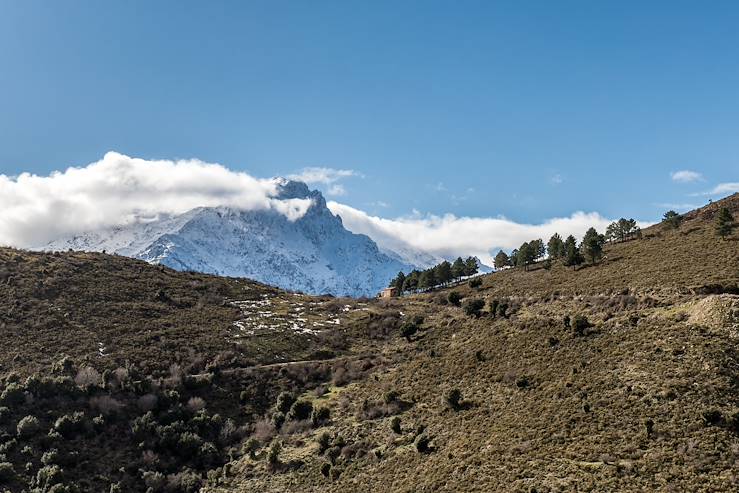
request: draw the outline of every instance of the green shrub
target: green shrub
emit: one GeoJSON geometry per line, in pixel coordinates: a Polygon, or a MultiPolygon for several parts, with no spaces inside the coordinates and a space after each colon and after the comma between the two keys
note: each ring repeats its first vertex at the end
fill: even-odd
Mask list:
{"type": "Polygon", "coordinates": [[[383,400],[386,404],[390,404],[397,401],[400,395],[398,391],[395,390],[391,390],[386,392],[383,396],[383,400]]]}
{"type": "Polygon", "coordinates": [[[10,421],[10,417],[11,413],[9,408],[7,407],[0,407],[0,425],[6,424],[10,421]]]}
{"type": "Polygon", "coordinates": [[[272,466],[275,466],[280,463],[279,455],[281,451],[282,445],[278,440],[272,443],[269,449],[267,456],[268,463],[272,466]]]}
{"type": "Polygon", "coordinates": [[[298,421],[305,420],[310,418],[313,411],[313,406],[311,402],[306,400],[301,399],[294,402],[289,411],[286,417],[287,421],[298,421]]]}
{"type": "Polygon", "coordinates": [[[47,465],[39,469],[36,475],[35,481],[35,485],[43,491],[48,491],[53,486],[61,483],[63,478],[63,470],[57,465],[47,465]]]}
{"type": "Polygon", "coordinates": [[[496,299],[494,299],[489,302],[489,310],[492,317],[495,317],[497,313],[497,309],[500,302],[496,299]]]}
{"type": "Polygon", "coordinates": [[[0,484],[2,484],[11,481],[15,476],[15,472],[12,464],[8,462],[0,462],[0,484]]]}
{"type": "Polygon", "coordinates": [[[478,318],[482,309],[483,309],[485,304],[484,300],[480,299],[472,299],[465,302],[464,307],[465,314],[469,316],[473,316],[476,318],[478,318]]]}
{"type": "Polygon", "coordinates": [[[462,297],[460,293],[456,291],[451,291],[448,295],[447,300],[448,298],[449,303],[455,306],[459,306],[461,301],[462,297]]]}
{"type": "Polygon", "coordinates": [[[571,326],[576,336],[583,336],[586,329],[592,326],[586,317],[582,315],[577,315],[571,319],[571,326]]]}
{"type": "Polygon", "coordinates": [[[479,288],[482,284],[482,280],[479,278],[474,278],[469,281],[469,287],[474,289],[479,288]]]}
{"type": "Polygon", "coordinates": [[[286,417],[284,413],[280,411],[276,411],[272,416],[271,420],[273,425],[275,429],[279,430],[283,425],[286,419],[286,417]]]}
{"type": "Polygon", "coordinates": [[[11,407],[19,405],[25,402],[25,388],[16,382],[10,382],[6,387],[0,395],[0,404],[11,406],[11,407]]]}
{"type": "Polygon", "coordinates": [[[71,415],[64,415],[57,419],[54,425],[54,429],[64,437],[68,439],[71,438],[84,429],[84,412],[76,412],[71,415]]]}
{"type": "Polygon", "coordinates": [[[391,419],[390,427],[393,432],[397,434],[401,434],[402,432],[401,425],[401,421],[400,417],[396,416],[391,419]]]}
{"type": "Polygon", "coordinates": [[[295,397],[291,393],[287,392],[281,392],[278,396],[276,403],[276,409],[283,414],[287,414],[295,401],[295,397]]]}
{"type": "Polygon", "coordinates": [[[41,464],[48,465],[59,464],[60,460],[60,452],[56,449],[51,449],[43,453],[41,460],[41,464]]]}
{"type": "Polygon", "coordinates": [[[329,433],[324,432],[319,435],[316,440],[319,447],[319,455],[323,454],[329,447],[331,442],[329,433]]]}
{"type": "Polygon", "coordinates": [[[320,470],[321,474],[325,477],[329,477],[329,476],[331,469],[331,464],[327,462],[325,462],[321,465],[320,470]]]}
{"type": "Polygon", "coordinates": [[[242,447],[242,453],[248,454],[251,459],[255,459],[255,455],[257,450],[259,449],[260,445],[259,441],[256,438],[252,437],[246,441],[242,447]]]}
{"type": "Polygon", "coordinates": [[[146,487],[154,491],[155,492],[159,492],[163,491],[166,485],[166,478],[162,473],[154,471],[144,471],[142,474],[142,479],[146,487]]]}
{"type": "Polygon", "coordinates": [[[177,473],[168,475],[168,489],[180,493],[196,493],[202,485],[202,479],[200,475],[188,468],[187,468],[177,473]]]}
{"type": "Polygon", "coordinates": [[[313,409],[311,416],[311,420],[314,427],[318,427],[324,424],[329,421],[330,417],[330,412],[329,408],[325,407],[318,407],[313,409]]]}
{"type": "Polygon", "coordinates": [[[444,395],[445,401],[451,409],[455,410],[459,410],[461,408],[462,392],[457,388],[453,388],[444,395]]]}
{"type": "Polygon", "coordinates": [[[196,434],[188,431],[181,434],[178,440],[177,445],[177,452],[182,455],[186,456],[194,454],[199,450],[203,443],[202,438],[196,434]]]}
{"type": "Polygon", "coordinates": [[[401,336],[405,338],[409,342],[411,342],[411,338],[418,330],[418,326],[412,321],[406,321],[400,326],[400,330],[401,336]]]}
{"type": "Polygon", "coordinates": [[[24,438],[28,438],[32,437],[37,434],[40,430],[41,426],[39,420],[34,416],[30,415],[21,419],[17,425],[17,433],[19,437],[24,438]]]}
{"type": "Polygon", "coordinates": [[[420,453],[428,453],[430,450],[430,443],[431,439],[425,434],[420,434],[415,440],[414,444],[416,449],[420,453]]]}
{"type": "Polygon", "coordinates": [[[705,426],[717,426],[721,424],[723,420],[722,413],[718,410],[714,409],[710,409],[702,412],[702,421],[705,426]]]}
{"type": "Polygon", "coordinates": [[[501,302],[497,305],[496,316],[503,318],[508,318],[507,310],[508,308],[508,304],[504,302],[501,302]]]}

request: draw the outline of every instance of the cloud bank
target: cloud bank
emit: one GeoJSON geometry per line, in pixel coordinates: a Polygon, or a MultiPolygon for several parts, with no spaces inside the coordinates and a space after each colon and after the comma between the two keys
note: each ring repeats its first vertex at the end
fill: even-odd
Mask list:
{"type": "Polygon", "coordinates": [[[540,224],[520,224],[503,217],[489,218],[460,217],[450,214],[442,216],[414,214],[413,216],[388,219],[370,215],[365,212],[337,202],[329,202],[328,206],[333,213],[340,215],[347,229],[370,236],[382,247],[394,249],[407,245],[440,256],[446,257],[462,255],[475,255],[487,263],[492,263],[492,258],[499,249],[510,250],[519,246],[524,242],[541,237],[545,242],[556,232],[565,237],[571,234],[580,239],[589,227],[594,227],[602,233],[611,221],[596,213],[575,212],[568,217],[550,219],[540,224]]]}
{"type": "Polygon", "coordinates": [[[133,158],[110,151],[101,160],[83,167],[71,167],[62,172],[55,172],[48,176],[40,176],[24,173],[16,177],[0,175],[0,244],[22,247],[39,246],[57,238],[110,226],[128,224],[142,217],[155,217],[161,214],[178,214],[200,206],[232,206],[247,210],[270,209],[278,211],[292,220],[302,217],[312,203],[309,199],[275,199],[280,179],[257,179],[245,173],[231,171],[223,166],[195,160],[148,160],[133,158]]]}
{"type": "MultiPolygon", "coordinates": [[[[59,238],[161,216],[179,214],[200,206],[229,206],[247,210],[274,210],[294,221],[303,216],[312,203],[309,199],[276,199],[281,178],[257,179],[245,173],[233,171],[223,166],[196,160],[143,160],[111,152],[97,162],[44,176],[23,173],[15,178],[0,174],[0,244],[21,247],[37,247],[59,238]]],[[[330,211],[341,216],[347,229],[370,236],[381,247],[401,252],[419,250],[437,256],[475,255],[489,263],[498,249],[510,250],[534,238],[548,239],[555,231],[564,236],[572,234],[579,239],[591,225],[602,232],[610,221],[597,213],[576,212],[568,217],[550,219],[539,224],[521,224],[502,217],[469,217],[424,215],[416,211],[410,216],[391,219],[378,217],[339,202],[329,202],[330,211]]],[[[339,179],[357,175],[354,171],[325,168],[307,168],[300,174],[289,177],[315,184],[336,185],[339,179]]]]}

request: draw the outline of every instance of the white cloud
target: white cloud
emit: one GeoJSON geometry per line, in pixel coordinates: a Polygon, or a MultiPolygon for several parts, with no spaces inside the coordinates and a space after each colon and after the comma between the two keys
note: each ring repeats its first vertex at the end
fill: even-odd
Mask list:
{"type": "Polygon", "coordinates": [[[372,216],[360,210],[335,202],[329,202],[328,207],[336,214],[340,215],[347,229],[370,236],[382,247],[393,249],[404,245],[445,257],[461,255],[476,255],[485,262],[492,262],[492,256],[500,249],[511,249],[516,248],[525,241],[540,238],[546,241],[556,232],[565,237],[571,234],[580,239],[588,228],[592,226],[602,232],[611,221],[596,213],[575,212],[568,217],[550,219],[540,224],[520,224],[502,217],[459,217],[449,214],[442,216],[428,215],[422,216],[416,210],[412,216],[389,219],[372,216]]]}
{"type": "Polygon", "coordinates": [[[712,190],[694,195],[706,195],[704,196],[713,195],[726,195],[735,193],[739,191],[739,182],[730,182],[726,183],[721,183],[715,186],[712,190]]]}
{"type": "Polygon", "coordinates": [[[55,172],[48,176],[40,176],[24,173],[14,177],[0,175],[0,244],[24,247],[37,246],[60,237],[133,221],[138,217],[181,213],[196,207],[224,205],[250,210],[273,209],[293,220],[301,217],[311,205],[310,199],[277,199],[279,179],[257,179],[245,173],[232,171],[220,165],[207,163],[197,160],[182,160],[178,161],[137,159],[110,151],[101,160],[82,167],[71,167],[62,172],[55,172]]]}
{"type": "Polygon", "coordinates": [[[551,183],[555,185],[559,185],[560,184],[564,181],[561,175],[559,174],[554,174],[550,179],[551,183]]]}
{"type": "Polygon", "coordinates": [[[676,182],[685,183],[693,182],[698,181],[703,181],[704,179],[701,173],[689,170],[679,170],[681,171],[671,172],[671,179],[676,182]]]}

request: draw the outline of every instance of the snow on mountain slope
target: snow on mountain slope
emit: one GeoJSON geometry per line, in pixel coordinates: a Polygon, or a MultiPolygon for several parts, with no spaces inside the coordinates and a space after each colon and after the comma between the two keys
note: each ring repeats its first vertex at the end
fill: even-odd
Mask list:
{"type": "Polygon", "coordinates": [[[72,250],[105,251],[133,257],[179,270],[189,270],[238,277],[245,277],[284,288],[314,294],[330,293],[335,295],[372,296],[385,286],[400,270],[408,271],[415,266],[404,260],[409,256],[382,252],[368,236],[351,233],[344,228],[341,219],[330,212],[322,195],[317,191],[310,191],[303,182],[283,181],[277,199],[310,198],[314,203],[300,219],[291,220],[276,210],[245,211],[227,207],[206,207],[194,209],[183,214],[89,233],[55,241],[43,247],[44,250],[72,250]]]}

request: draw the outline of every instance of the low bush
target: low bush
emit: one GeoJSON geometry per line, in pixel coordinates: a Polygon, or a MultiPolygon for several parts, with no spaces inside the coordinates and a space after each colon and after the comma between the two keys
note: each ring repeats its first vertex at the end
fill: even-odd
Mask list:
{"type": "Polygon", "coordinates": [[[53,486],[61,483],[63,479],[63,470],[57,465],[47,465],[39,469],[36,475],[35,481],[35,485],[43,491],[45,492],[50,491],[53,486]]]}
{"type": "Polygon", "coordinates": [[[17,429],[17,433],[20,438],[29,438],[35,435],[40,431],[41,425],[38,419],[34,416],[29,415],[21,419],[18,423],[16,429],[17,429]]]}
{"type": "Polygon", "coordinates": [[[283,414],[287,414],[295,401],[295,397],[291,393],[287,392],[281,392],[278,396],[276,403],[276,409],[283,414]]]}
{"type": "Polygon", "coordinates": [[[584,336],[586,329],[592,326],[586,317],[582,315],[577,315],[572,318],[570,323],[576,337],[577,336],[584,336]]]}
{"type": "Polygon", "coordinates": [[[456,291],[451,291],[448,295],[447,300],[448,298],[449,303],[455,306],[460,306],[460,304],[462,297],[460,293],[456,291]]]}
{"type": "Polygon", "coordinates": [[[430,444],[431,440],[427,434],[421,434],[415,439],[414,443],[416,450],[420,453],[426,453],[430,452],[430,444]]]}
{"type": "Polygon", "coordinates": [[[54,429],[65,438],[70,439],[84,429],[84,418],[85,416],[83,412],[76,412],[71,415],[64,415],[58,418],[54,424],[54,429]]]}
{"type": "Polygon", "coordinates": [[[401,421],[400,417],[396,416],[391,419],[390,427],[393,432],[397,434],[401,434],[402,433],[401,426],[401,421]]]}
{"type": "Polygon", "coordinates": [[[461,407],[462,395],[461,391],[457,388],[453,388],[444,395],[444,401],[451,409],[455,410],[459,410],[461,407]]]}
{"type": "Polygon", "coordinates": [[[294,402],[289,411],[286,417],[287,421],[300,421],[310,419],[313,411],[313,406],[311,402],[306,400],[301,399],[294,402]]]}
{"type": "Polygon", "coordinates": [[[0,484],[2,484],[11,481],[15,476],[15,472],[12,464],[8,462],[0,462],[0,484]]]}
{"type": "Polygon", "coordinates": [[[469,287],[474,289],[479,288],[482,284],[482,279],[478,278],[474,278],[469,281],[469,287]]]}
{"type": "Polygon", "coordinates": [[[330,412],[329,408],[325,407],[317,407],[313,409],[311,416],[311,421],[314,427],[318,427],[323,425],[330,420],[330,412]]]}
{"type": "Polygon", "coordinates": [[[280,454],[282,446],[279,441],[275,441],[270,447],[268,451],[267,458],[268,464],[271,466],[277,466],[280,462],[280,454]]]}
{"type": "Polygon", "coordinates": [[[465,302],[464,307],[465,314],[469,316],[474,316],[475,318],[479,318],[481,311],[484,307],[485,303],[483,299],[472,299],[465,302]]]}

